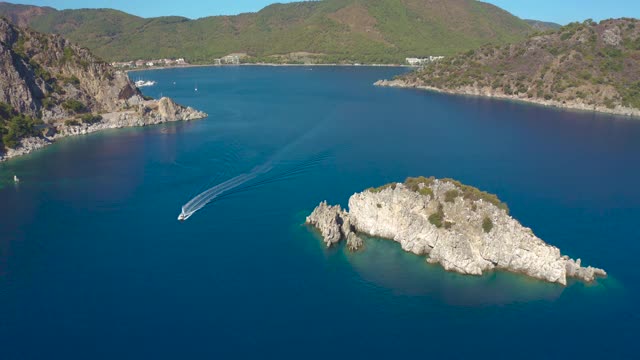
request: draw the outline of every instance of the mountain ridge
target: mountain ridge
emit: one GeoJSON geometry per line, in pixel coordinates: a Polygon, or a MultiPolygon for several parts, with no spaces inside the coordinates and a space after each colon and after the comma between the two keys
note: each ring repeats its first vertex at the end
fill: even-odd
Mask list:
{"type": "Polygon", "coordinates": [[[31,6],[0,3],[0,13],[42,32],[58,33],[90,49],[98,55],[110,61],[172,57],[184,57],[194,62],[207,62],[231,53],[245,53],[257,60],[273,60],[273,56],[302,52],[313,54],[323,62],[400,63],[406,57],[436,55],[449,55],[479,47],[487,43],[502,44],[520,40],[534,30],[528,23],[491,4],[469,0],[323,0],[270,5],[257,12],[228,16],[213,16],[194,19],[179,17],[142,18],[112,9],[46,10],[31,6]]]}

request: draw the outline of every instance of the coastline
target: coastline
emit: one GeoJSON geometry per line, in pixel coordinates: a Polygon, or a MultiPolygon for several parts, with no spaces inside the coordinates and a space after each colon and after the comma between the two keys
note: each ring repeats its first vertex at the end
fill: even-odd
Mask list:
{"type": "Polygon", "coordinates": [[[327,67],[386,67],[419,68],[416,66],[397,64],[347,64],[329,63],[307,64],[289,64],[267,63],[243,63],[239,64],[225,64],[221,65],[217,64],[194,64],[175,66],[153,67],[138,69],[133,69],[121,70],[127,73],[131,72],[135,72],[155,70],[162,70],[186,68],[213,67],[241,67],[250,66],[273,67],[314,67],[318,66],[327,67]]]}
{"type": "MultiPolygon", "coordinates": [[[[127,111],[107,113],[101,114],[103,121],[95,124],[82,124],[78,126],[71,126],[63,125],[56,128],[57,131],[51,136],[41,135],[43,136],[25,138],[20,140],[20,145],[14,149],[8,149],[4,152],[0,152],[0,163],[7,161],[14,158],[29,154],[54,143],[58,140],[67,137],[85,135],[104,130],[132,127],[141,127],[179,121],[188,121],[206,118],[207,114],[189,107],[172,108],[170,107],[177,105],[168,98],[151,101],[157,103],[160,108],[153,113],[146,115],[141,115],[137,112],[131,110],[127,111]]],[[[49,128],[55,128],[53,125],[49,128]]]]}
{"type": "Polygon", "coordinates": [[[374,83],[374,86],[400,88],[424,90],[439,93],[453,95],[472,96],[496,99],[501,100],[510,100],[525,103],[560,109],[623,116],[631,118],[640,118],[640,109],[628,108],[619,106],[612,109],[605,106],[590,105],[578,102],[563,102],[552,100],[545,100],[532,98],[520,97],[516,95],[510,95],[497,93],[490,89],[471,87],[471,86],[458,89],[445,89],[411,83],[401,80],[380,80],[374,83]]]}

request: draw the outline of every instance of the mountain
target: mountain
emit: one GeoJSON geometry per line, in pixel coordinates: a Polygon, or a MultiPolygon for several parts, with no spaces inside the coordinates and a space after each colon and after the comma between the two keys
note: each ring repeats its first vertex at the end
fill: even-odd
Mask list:
{"type": "Polygon", "coordinates": [[[528,23],[531,27],[538,31],[558,30],[563,26],[557,23],[540,21],[537,20],[525,19],[524,21],[528,23]]]}
{"type": "Polygon", "coordinates": [[[422,69],[389,82],[383,81],[378,85],[427,88],[444,92],[490,96],[515,99],[562,107],[599,111],[629,115],[640,115],[640,21],[636,19],[613,19],[596,23],[589,20],[582,23],[572,23],[555,32],[535,35],[520,43],[501,46],[488,46],[426,66],[422,69]]]}
{"type": "Polygon", "coordinates": [[[173,57],[184,57],[193,62],[208,62],[231,53],[245,53],[257,60],[274,61],[273,55],[305,53],[324,62],[355,61],[371,63],[403,62],[405,57],[436,55],[452,55],[458,52],[473,49],[488,43],[501,44],[522,40],[534,29],[524,21],[495,6],[474,0],[323,0],[270,5],[258,12],[229,16],[206,17],[195,20],[179,17],[140,18],[120,11],[105,9],[55,10],[48,8],[0,3],[0,13],[21,24],[26,24],[39,31],[60,34],[85,47],[108,61],[173,57]]]}
{"type": "Polygon", "coordinates": [[[29,143],[36,143],[39,148],[56,137],[90,132],[106,128],[149,124],[166,121],[196,118],[205,115],[180,106],[168,99],[154,100],[144,98],[125,73],[116,70],[86,49],[76,45],[58,35],[49,35],[14,26],[6,19],[0,17],[0,136],[0,160],[5,159],[4,148],[24,148],[22,152],[30,152],[23,140],[33,138],[29,143]]]}

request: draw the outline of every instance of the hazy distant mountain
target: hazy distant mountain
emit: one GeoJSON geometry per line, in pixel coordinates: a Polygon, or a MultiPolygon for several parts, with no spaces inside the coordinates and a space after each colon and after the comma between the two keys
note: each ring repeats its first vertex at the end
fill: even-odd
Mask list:
{"type": "Polygon", "coordinates": [[[526,19],[524,21],[528,23],[530,26],[539,31],[555,30],[559,29],[563,26],[557,23],[540,21],[536,20],[526,19]]]}
{"type": "Polygon", "coordinates": [[[488,43],[500,44],[522,40],[533,30],[526,22],[495,6],[474,0],[324,0],[271,5],[256,13],[209,17],[193,20],[181,17],[142,18],[111,9],[56,10],[48,8],[0,3],[0,13],[21,25],[28,25],[39,31],[60,34],[90,49],[99,56],[109,60],[127,60],[139,58],[185,57],[192,61],[210,62],[212,58],[220,57],[232,53],[243,53],[262,58],[273,55],[302,52],[316,54],[326,61],[399,62],[408,56],[449,55],[476,48],[488,43]]]}

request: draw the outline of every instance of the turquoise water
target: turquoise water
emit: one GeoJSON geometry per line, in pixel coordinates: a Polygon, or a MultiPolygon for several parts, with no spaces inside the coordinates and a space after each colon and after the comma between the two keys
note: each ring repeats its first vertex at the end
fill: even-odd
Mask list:
{"type": "Polygon", "coordinates": [[[403,356],[454,358],[540,358],[581,357],[634,358],[638,354],[640,274],[635,261],[640,248],[640,167],[640,121],[604,115],[556,110],[517,103],[370,86],[374,81],[406,71],[392,68],[290,67],[225,67],[163,70],[131,74],[158,81],[158,86],[144,89],[145,95],[168,96],[209,113],[209,118],[199,121],[111,131],[63,140],[46,149],[0,165],[0,359],[283,358],[397,358],[403,356]],[[571,283],[567,288],[497,271],[478,278],[452,274],[402,250],[392,242],[368,238],[365,252],[351,254],[341,248],[325,249],[317,233],[302,225],[305,216],[322,200],[345,205],[353,192],[416,175],[452,177],[499,195],[510,206],[513,215],[542,238],[583,262],[607,269],[611,276],[593,284],[571,283]],[[274,175],[312,158],[321,159],[297,174],[233,194],[207,206],[182,224],[176,220],[182,205],[208,187],[248,171],[280,153],[274,175]],[[18,186],[10,181],[15,173],[23,180],[18,186]]]}

